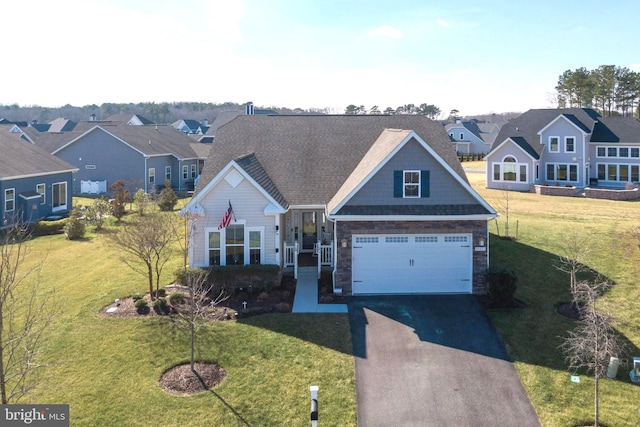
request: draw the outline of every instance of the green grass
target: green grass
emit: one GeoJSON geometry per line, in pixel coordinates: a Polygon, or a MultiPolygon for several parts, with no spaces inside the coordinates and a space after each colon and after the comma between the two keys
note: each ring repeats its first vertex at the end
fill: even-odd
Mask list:
{"type": "MultiPolygon", "coordinates": [[[[633,230],[640,225],[640,203],[544,196],[528,193],[508,193],[510,235],[514,236],[517,228],[517,242],[497,238],[497,229],[504,236],[505,223],[506,195],[503,191],[485,189],[485,174],[467,173],[472,186],[503,216],[490,224],[491,236],[490,244],[492,265],[515,269],[520,280],[516,296],[528,304],[527,309],[490,312],[490,317],[501,334],[527,392],[544,426],[557,427],[580,425],[593,421],[593,378],[582,371],[580,384],[572,383],[561,352],[558,348],[567,330],[573,327],[573,321],[555,313],[555,305],[571,300],[568,289],[569,276],[554,267],[565,244],[567,234],[576,231],[588,236],[593,250],[586,263],[588,267],[618,284],[603,299],[603,304],[618,320],[616,327],[629,343],[633,356],[640,356],[640,290],[638,279],[640,256],[633,230]]],[[[601,381],[600,408],[600,423],[610,426],[639,426],[640,388],[629,381],[630,365],[620,367],[616,380],[601,381]]]]}
{"type": "MultiPolygon", "coordinates": [[[[348,320],[345,314],[308,315],[294,314],[270,314],[239,321],[218,322],[200,330],[196,344],[197,360],[219,363],[227,372],[227,378],[212,391],[189,397],[172,396],[164,392],[157,384],[162,373],[173,366],[189,361],[189,337],[185,330],[177,330],[166,317],[117,319],[99,317],[99,310],[116,299],[147,291],[146,277],[134,273],[120,261],[116,249],[109,245],[104,235],[90,232],[83,241],[66,241],[62,235],[37,238],[30,243],[31,252],[24,268],[37,260],[45,259],[41,283],[42,288],[56,290],[56,298],[63,311],[48,331],[41,360],[48,365],[34,389],[22,402],[70,404],[72,426],[262,426],[307,425],[309,415],[309,385],[319,385],[323,422],[327,425],[356,425],[354,371],[348,320]]],[[[169,284],[182,261],[177,244],[176,255],[165,268],[162,283],[169,284]]],[[[115,226],[108,224],[106,232],[115,226]]]]}
{"type": "MultiPolygon", "coordinates": [[[[158,387],[158,379],[166,369],[188,360],[188,337],[163,318],[129,319],[103,319],[97,312],[114,299],[146,290],[145,280],[124,266],[102,235],[91,234],[80,242],[67,242],[62,235],[38,238],[33,242],[31,259],[46,257],[42,286],[56,289],[65,310],[50,330],[43,357],[49,365],[46,375],[27,399],[35,403],[70,403],[72,425],[158,425],[273,426],[308,425],[309,385],[318,384],[323,425],[355,426],[354,370],[347,315],[317,315],[277,314],[260,316],[237,322],[216,323],[202,330],[196,347],[199,360],[217,362],[227,370],[228,376],[215,390],[190,397],[169,396],[158,387]]],[[[568,277],[553,266],[562,250],[566,233],[576,230],[591,237],[593,252],[587,261],[588,267],[618,283],[603,299],[619,321],[616,326],[632,346],[634,356],[640,356],[640,288],[637,277],[640,272],[640,252],[632,232],[640,223],[640,203],[543,196],[509,192],[511,235],[517,234],[517,241],[500,240],[496,232],[504,233],[505,217],[490,223],[491,265],[515,269],[520,280],[516,296],[526,302],[528,308],[488,313],[504,341],[544,427],[566,427],[593,422],[593,380],[582,372],[580,384],[572,383],[558,345],[574,322],[555,313],[555,305],[569,300],[568,277]]],[[[628,365],[620,368],[617,379],[601,381],[601,423],[610,426],[640,426],[640,388],[628,382],[628,365]]],[[[484,174],[468,173],[472,186],[493,206],[504,214],[506,194],[501,191],[485,189],[484,174]]],[[[181,265],[179,254],[165,270],[164,284],[170,282],[173,271],[181,265]]],[[[479,167],[467,162],[464,167],[479,167]]]]}

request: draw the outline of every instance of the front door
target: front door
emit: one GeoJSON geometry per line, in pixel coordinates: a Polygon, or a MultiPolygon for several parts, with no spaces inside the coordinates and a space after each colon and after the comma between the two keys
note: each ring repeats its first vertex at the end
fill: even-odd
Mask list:
{"type": "Polygon", "coordinates": [[[302,251],[308,252],[313,250],[314,246],[318,239],[317,228],[317,213],[312,211],[302,211],[302,251]]]}

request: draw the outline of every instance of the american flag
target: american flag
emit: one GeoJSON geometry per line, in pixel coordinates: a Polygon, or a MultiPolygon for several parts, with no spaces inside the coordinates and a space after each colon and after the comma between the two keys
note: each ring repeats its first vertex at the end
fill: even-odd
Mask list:
{"type": "Polygon", "coordinates": [[[218,228],[218,230],[222,229],[226,227],[230,224],[233,213],[233,209],[231,204],[229,200],[229,206],[223,217],[221,222],[218,228]]]}

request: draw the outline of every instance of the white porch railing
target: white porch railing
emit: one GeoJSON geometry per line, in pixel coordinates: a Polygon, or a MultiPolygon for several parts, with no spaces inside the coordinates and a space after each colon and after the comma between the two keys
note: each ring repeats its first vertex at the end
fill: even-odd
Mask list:
{"type": "Polygon", "coordinates": [[[322,266],[333,266],[333,244],[331,243],[324,245],[319,240],[315,246],[318,263],[318,278],[320,278],[322,266]]]}
{"type": "Polygon", "coordinates": [[[299,245],[297,240],[294,245],[290,246],[285,244],[284,249],[285,254],[284,261],[284,266],[287,267],[294,266],[294,278],[297,279],[298,265],[299,245]]]}

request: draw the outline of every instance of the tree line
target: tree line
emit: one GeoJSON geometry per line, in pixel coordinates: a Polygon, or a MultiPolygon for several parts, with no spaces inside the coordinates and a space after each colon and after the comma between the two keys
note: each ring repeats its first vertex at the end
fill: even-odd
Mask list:
{"type": "Polygon", "coordinates": [[[353,104],[348,105],[345,109],[344,114],[351,115],[374,114],[385,114],[389,115],[398,114],[413,114],[426,116],[432,119],[436,119],[440,115],[441,111],[438,107],[432,104],[423,103],[418,106],[411,104],[402,105],[396,108],[388,107],[381,111],[379,106],[375,105],[368,109],[363,105],[358,106],[353,104]]]}
{"type": "Polygon", "coordinates": [[[615,115],[630,116],[640,113],[640,73],[633,71],[626,67],[611,65],[602,65],[592,70],[582,67],[572,70],[567,70],[559,76],[556,88],[558,108],[577,107],[595,108],[605,116],[611,116],[615,115]]]}
{"type": "MultiPolygon", "coordinates": [[[[206,118],[211,124],[221,111],[233,110],[244,111],[245,105],[231,102],[218,103],[196,102],[141,102],[139,103],[111,103],[93,104],[82,106],[74,106],[69,104],[59,107],[46,107],[37,105],[21,106],[17,104],[0,104],[0,117],[12,121],[30,122],[34,120],[40,123],[47,123],[57,118],[63,117],[77,122],[90,120],[92,116],[99,120],[104,120],[113,115],[122,114],[140,115],[158,124],[168,124],[180,119],[191,119],[203,122],[206,118]]],[[[279,114],[328,114],[330,110],[311,108],[307,109],[276,107],[259,107],[275,111],[279,114]]]]}

